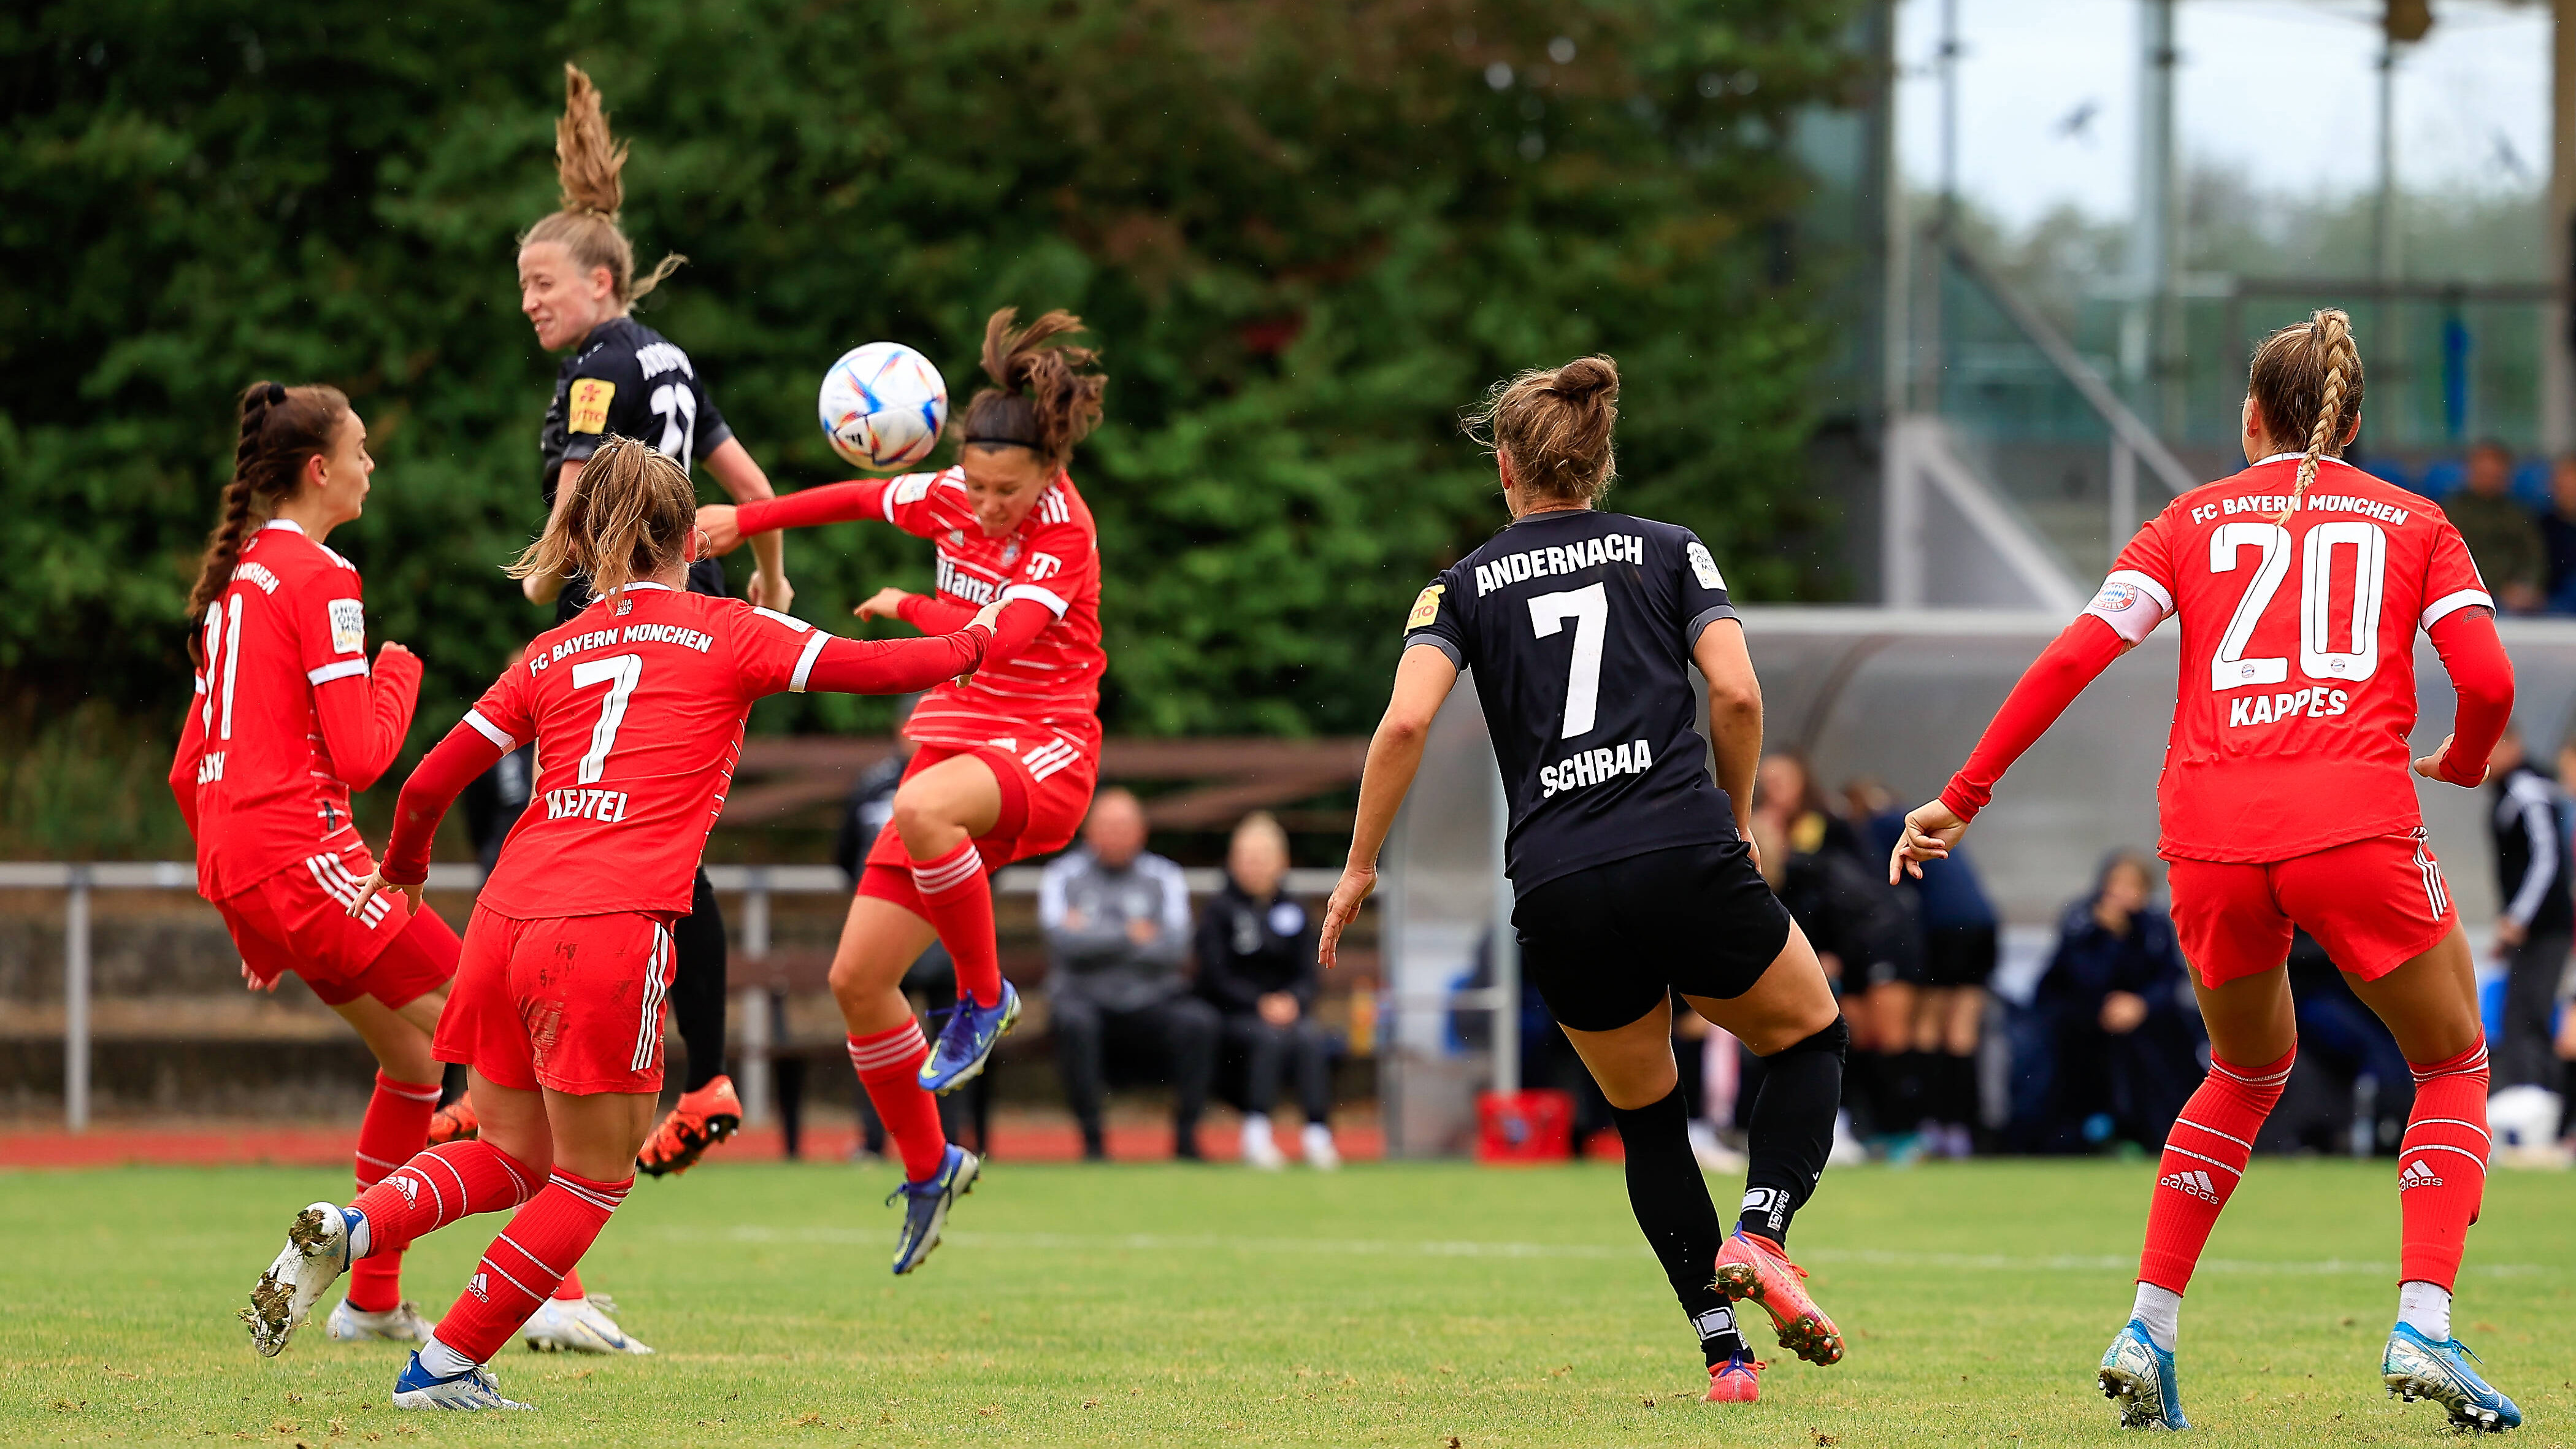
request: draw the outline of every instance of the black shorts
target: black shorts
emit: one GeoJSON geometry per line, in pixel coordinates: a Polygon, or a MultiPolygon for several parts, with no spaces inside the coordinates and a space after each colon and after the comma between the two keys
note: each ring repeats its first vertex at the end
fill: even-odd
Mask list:
{"type": "Polygon", "coordinates": [[[1993,974],[1998,958],[1998,932],[1995,926],[1946,926],[1926,930],[1922,984],[1928,987],[1960,987],[1983,986],[1993,974]]]}
{"type": "Polygon", "coordinates": [[[1546,882],[1518,900],[1513,915],[1525,979],[1535,986],[1558,1022],[1579,1031],[1605,1031],[1629,1025],[1645,1016],[1671,993],[1728,1000],[1748,992],[1787,943],[1792,918],[1753,865],[1748,847],[1741,841],[1671,848],[1624,858],[1546,882]]]}

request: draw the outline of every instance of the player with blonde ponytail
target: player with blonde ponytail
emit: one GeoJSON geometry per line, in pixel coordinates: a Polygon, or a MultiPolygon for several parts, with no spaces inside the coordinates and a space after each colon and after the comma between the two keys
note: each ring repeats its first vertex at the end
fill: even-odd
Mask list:
{"type": "Polygon", "coordinates": [[[2451,1293],[2485,1186],[2488,1065],[2470,950],[2425,830],[2407,755],[2417,711],[2413,640],[2420,629],[2434,645],[2459,694],[2453,734],[2411,769],[2423,778],[2474,788],[2511,714],[2515,680],[2492,619],[2494,607],[2457,528],[2431,503],[2340,461],[2360,428],[2364,373],[2346,313],[2324,309],[2269,336],[2253,357],[2241,419],[2246,470],[2180,496],[2131,540],[2096,599],[2029,668],[1949,787],[1909,815],[1889,875],[1947,856],[2010,766],[2101,671],[2172,615],[2179,619],[2181,673],[2159,800],[2173,917],[2211,1043],[2210,1070],[2169,1133],[2151,1203],[2133,1310],[2096,1370],[2125,1427],[2185,1429],[2175,1358],[2182,1293],[2297,1057],[2296,1021],[2285,964],[2295,928],[2308,930],[2390,1031],[2412,1067],[2417,1089],[2399,1155],[2400,1307],[2379,1368],[2388,1393],[2442,1403],[2456,1427],[2493,1431],[2521,1424],[2518,1407],[2484,1380],[2451,1330],[2451,1293]]]}

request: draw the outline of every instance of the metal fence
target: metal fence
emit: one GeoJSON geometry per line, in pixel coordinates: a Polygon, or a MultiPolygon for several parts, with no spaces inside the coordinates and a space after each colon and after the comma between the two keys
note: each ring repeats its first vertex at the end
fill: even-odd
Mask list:
{"type": "MultiPolygon", "coordinates": [[[[85,1131],[91,1118],[91,896],[98,890],[195,890],[196,872],[191,861],[81,863],[0,861],[0,889],[55,890],[65,893],[64,995],[65,1126],[72,1132],[85,1131]]],[[[848,895],[853,887],[838,867],[821,865],[713,865],[706,870],[716,891],[742,896],[741,951],[753,963],[770,955],[770,904],[774,895],[848,895]]],[[[772,1014],[766,986],[743,991],[737,1013],[743,1029],[745,1111],[756,1120],[766,1119],[769,1097],[772,1014]]],[[[473,892],[483,881],[479,866],[432,865],[427,889],[440,892],[473,892]]],[[[1327,895],[1340,877],[1335,870],[1297,869],[1290,872],[1284,888],[1291,895],[1327,895]]],[[[1003,895],[1036,895],[1042,872],[1037,866],[1013,866],[996,873],[994,888],[1003,895]]],[[[1210,867],[1183,871],[1192,896],[1212,895],[1223,887],[1223,873],[1210,867]]]]}

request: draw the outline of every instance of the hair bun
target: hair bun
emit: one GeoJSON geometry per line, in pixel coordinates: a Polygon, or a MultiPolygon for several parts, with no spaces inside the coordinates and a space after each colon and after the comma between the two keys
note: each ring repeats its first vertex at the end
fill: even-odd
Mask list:
{"type": "Polygon", "coordinates": [[[1614,361],[1606,356],[1595,355],[1573,360],[1557,369],[1550,385],[1550,390],[1568,402],[1585,402],[1604,394],[1615,395],[1619,380],[1614,361]]]}
{"type": "Polygon", "coordinates": [[[284,386],[273,381],[267,385],[263,399],[270,407],[282,404],[286,399],[287,393],[284,386]]]}

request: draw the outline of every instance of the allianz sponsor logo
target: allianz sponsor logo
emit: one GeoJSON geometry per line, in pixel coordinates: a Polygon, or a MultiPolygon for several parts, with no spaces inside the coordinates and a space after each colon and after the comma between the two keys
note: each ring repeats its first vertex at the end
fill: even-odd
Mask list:
{"type": "Polygon", "coordinates": [[[1644,564],[1643,536],[1619,534],[1507,555],[1475,567],[1474,574],[1479,598],[1505,585],[1534,578],[1563,574],[1611,563],[1644,564]]]}
{"type": "Polygon", "coordinates": [[[2166,1175],[2160,1181],[2160,1185],[2215,1205],[2221,1202],[2209,1173],[2199,1170],[2189,1170],[2166,1175]]]}
{"type": "Polygon", "coordinates": [[[2418,1187],[2435,1187],[2443,1185],[2443,1179],[2420,1157],[2411,1161],[2401,1170],[2400,1183],[2401,1192],[2418,1187]]]}
{"type": "Polygon", "coordinates": [[[1543,799],[1565,791],[1597,784],[1621,776],[1645,773],[1652,762],[1649,744],[1643,739],[1610,747],[1602,747],[1578,753],[1554,765],[1543,766],[1540,772],[1543,799]]]}
{"type": "Polygon", "coordinates": [[[655,342],[638,349],[635,356],[644,377],[648,380],[663,373],[676,370],[694,378],[693,367],[684,352],[670,342],[655,342]]]}
{"type": "Polygon", "coordinates": [[[1001,585],[966,572],[944,554],[936,560],[936,586],[938,591],[966,600],[979,606],[991,603],[998,594],[1001,585]]]}

